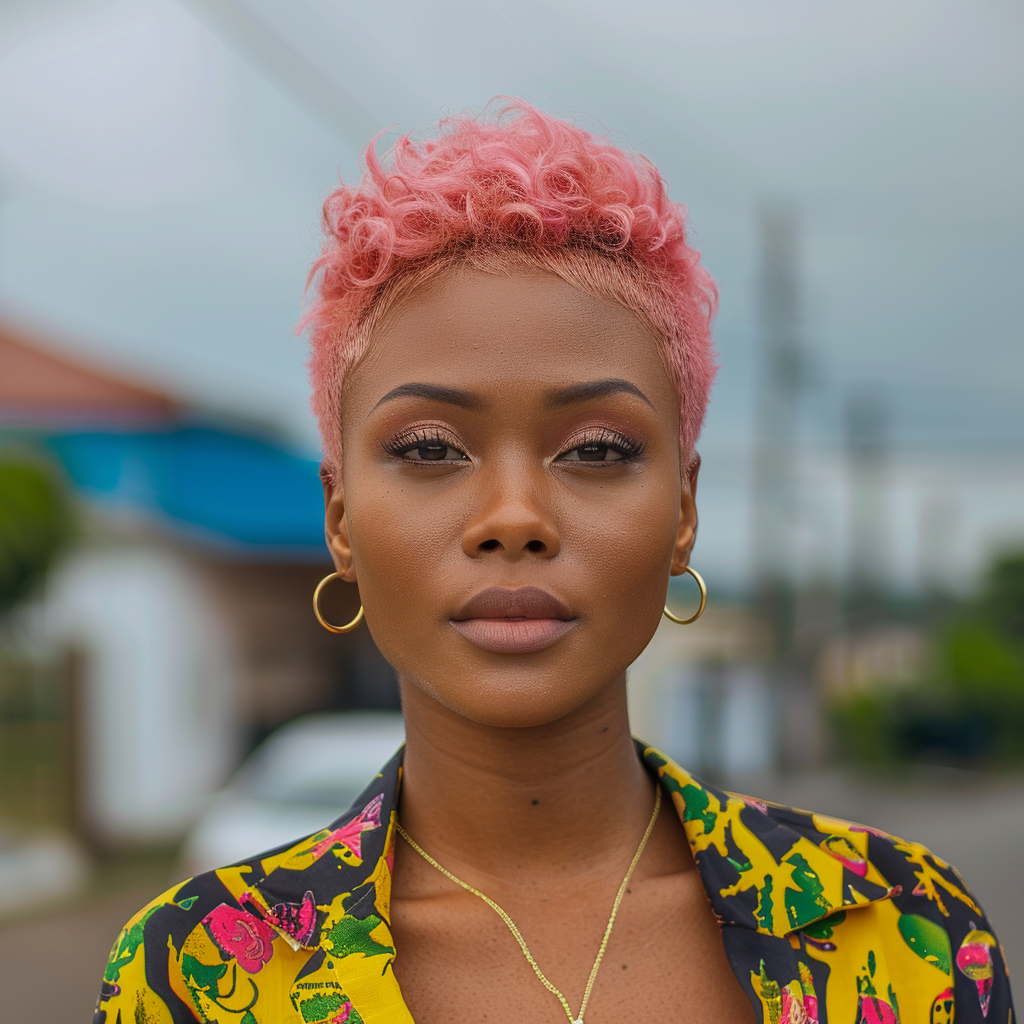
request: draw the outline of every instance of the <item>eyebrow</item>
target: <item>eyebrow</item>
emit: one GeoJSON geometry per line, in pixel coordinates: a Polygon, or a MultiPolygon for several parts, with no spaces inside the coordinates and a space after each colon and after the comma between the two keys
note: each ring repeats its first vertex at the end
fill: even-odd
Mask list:
{"type": "Polygon", "coordinates": [[[623,393],[635,395],[653,408],[653,404],[639,388],[626,380],[615,378],[571,385],[548,393],[547,404],[554,409],[615,394],[623,393]]]}
{"type": "MultiPolygon", "coordinates": [[[[653,404],[641,390],[633,384],[619,377],[571,385],[549,392],[545,403],[551,408],[559,408],[616,394],[632,394],[654,408],[653,404]]],[[[373,411],[388,401],[406,397],[417,397],[452,405],[472,411],[478,411],[484,408],[484,403],[479,396],[466,390],[440,385],[418,382],[411,382],[396,387],[384,395],[376,404],[373,411]]]]}
{"type": "Polygon", "coordinates": [[[478,396],[465,390],[434,384],[412,382],[401,385],[386,393],[374,406],[374,410],[389,401],[405,397],[417,397],[452,405],[469,410],[481,410],[484,404],[478,396]]]}

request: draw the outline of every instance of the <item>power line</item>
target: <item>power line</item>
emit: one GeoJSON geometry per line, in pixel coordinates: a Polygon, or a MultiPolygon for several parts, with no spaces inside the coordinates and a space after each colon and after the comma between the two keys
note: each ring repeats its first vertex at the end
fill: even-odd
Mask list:
{"type": "Polygon", "coordinates": [[[239,0],[179,0],[182,4],[244,59],[285,92],[303,110],[340,141],[359,148],[382,129],[384,123],[364,102],[326,75],[309,59],[239,0]]]}

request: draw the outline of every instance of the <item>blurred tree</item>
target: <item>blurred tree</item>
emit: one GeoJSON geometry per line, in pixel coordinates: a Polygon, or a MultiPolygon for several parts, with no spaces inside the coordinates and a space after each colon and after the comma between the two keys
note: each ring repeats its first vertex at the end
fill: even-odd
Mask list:
{"type": "Polygon", "coordinates": [[[56,556],[73,536],[73,512],[70,500],[54,473],[44,465],[27,457],[0,456],[0,615],[28,596],[41,581],[56,556]]]}
{"type": "Polygon", "coordinates": [[[952,693],[953,746],[960,745],[962,754],[1018,759],[1024,755],[1024,655],[1007,633],[981,613],[986,605],[983,600],[979,605],[977,616],[952,622],[939,636],[937,646],[938,683],[952,693]]]}
{"type": "Polygon", "coordinates": [[[995,559],[988,573],[980,604],[982,614],[1004,633],[1018,643],[1024,643],[1024,551],[1007,552],[995,559]]]}
{"type": "Polygon", "coordinates": [[[855,693],[833,702],[830,708],[830,722],[834,735],[835,747],[839,755],[873,769],[891,769],[904,755],[899,734],[901,723],[891,695],[877,691],[855,693]]]}
{"type": "Polygon", "coordinates": [[[983,588],[975,600],[955,607],[934,630],[928,667],[915,684],[903,689],[881,684],[833,703],[832,720],[840,752],[867,765],[884,766],[920,757],[971,764],[1019,762],[1024,759],[1024,551],[1004,553],[992,561],[983,588]]]}
{"type": "Polygon", "coordinates": [[[938,667],[941,680],[948,682],[956,693],[964,698],[991,701],[1024,696],[1024,659],[1018,649],[1004,633],[982,619],[966,619],[951,623],[940,636],[938,642],[938,667]]]}

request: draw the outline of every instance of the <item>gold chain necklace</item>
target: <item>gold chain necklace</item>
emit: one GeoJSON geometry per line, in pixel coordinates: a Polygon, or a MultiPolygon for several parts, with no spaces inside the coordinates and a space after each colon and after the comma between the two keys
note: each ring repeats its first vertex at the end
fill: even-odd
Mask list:
{"type": "Polygon", "coordinates": [[[584,1024],[584,1016],[598,971],[603,959],[623,896],[653,830],[661,805],[661,785],[656,788],[655,806],[644,834],[616,895],[597,955],[589,976],[578,1015],[574,1015],[564,994],[545,976],[528,947],[519,929],[505,910],[493,900],[446,869],[419,846],[396,819],[396,829],[405,841],[428,863],[456,884],[479,898],[498,914],[512,934],[537,977],[547,990],[556,996],[565,1012],[570,1024],[584,1024]]]}

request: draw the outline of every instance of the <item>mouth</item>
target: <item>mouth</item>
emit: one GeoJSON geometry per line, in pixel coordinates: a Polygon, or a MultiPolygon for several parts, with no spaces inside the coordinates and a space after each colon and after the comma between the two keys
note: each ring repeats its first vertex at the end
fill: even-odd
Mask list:
{"type": "Polygon", "coordinates": [[[477,647],[494,653],[519,654],[539,652],[552,646],[574,627],[577,619],[564,604],[552,595],[537,587],[508,588],[492,587],[477,594],[458,610],[451,620],[451,625],[463,636],[477,647]]]}

